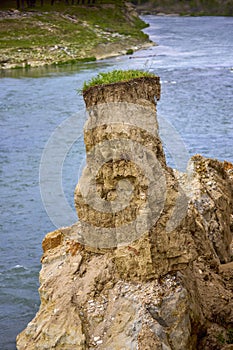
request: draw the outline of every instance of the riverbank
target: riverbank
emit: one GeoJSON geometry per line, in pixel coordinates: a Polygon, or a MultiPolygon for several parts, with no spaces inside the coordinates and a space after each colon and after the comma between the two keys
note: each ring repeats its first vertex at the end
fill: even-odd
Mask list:
{"type": "Polygon", "coordinates": [[[92,61],[125,54],[130,54],[137,50],[153,45],[148,36],[141,31],[148,25],[140,19],[133,6],[123,1],[99,1],[94,5],[65,5],[65,3],[56,3],[52,6],[48,3],[41,7],[39,5],[35,8],[22,11],[12,8],[4,8],[0,13],[0,68],[3,69],[33,67],[55,64],[60,65],[68,63],[72,63],[92,61]]]}

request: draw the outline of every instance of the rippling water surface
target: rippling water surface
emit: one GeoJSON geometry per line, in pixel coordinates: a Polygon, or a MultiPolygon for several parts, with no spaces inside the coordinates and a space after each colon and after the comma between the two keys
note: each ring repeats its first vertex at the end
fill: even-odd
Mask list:
{"type": "MultiPolygon", "coordinates": [[[[233,100],[232,96],[233,86],[233,19],[221,17],[164,17],[146,16],[145,20],[151,24],[146,31],[158,45],[136,53],[131,57],[125,56],[107,60],[101,62],[69,67],[36,69],[27,71],[19,70],[2,73],[0,81],[0,112],[1,134],[0,148],[1,154],[1,232],[0,255],[0,350],[15,350],[15,337],[34,316],[39,307],[38,284],[38,273],[40,269],[41,243],[45,233],[55,228],[46,213],[40,196],[39,181],[39,168],[42,152],[52,132],[65,120],[77,112],[80,124],[77,130],[77,140],[66,157],[63,168],[63,188],[68,201],[73,207],[73,191],[84,160],[84,151],[82,139],[82,128],[85,118],[83,99],[76,91],[84,82],[101,70],[139,68],[152,71],[161,77],[162,87],[162,96],[158,106],[158,113],[162,126],[164,120],[176,131],[190,156],[197,153],[222,160],[227,159],[233,162],[233,100]]],[[[176,159],[171,157],[173,144],[167,144],[166,130],[162,127],[161,131],[170,165],[176,165],[176,159]]]]}

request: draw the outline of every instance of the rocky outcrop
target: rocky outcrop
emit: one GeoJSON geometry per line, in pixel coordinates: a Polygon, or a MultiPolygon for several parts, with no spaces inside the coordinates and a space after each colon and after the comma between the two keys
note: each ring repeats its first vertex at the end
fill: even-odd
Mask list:
{"type": "Polygon", "coordinates": [[[121,83],[91,88],[83,95],[90,114],[84,132],[87,155],[87,165],[75,191],[75,203],[80,221],[70,227],[59,229],[46,235],[42,245],[44,251],[40,276],[40,288],[41,306],[37,314],[17,339],[17,350],[44,349],[87,349],[118,350],[127,349],[190,350],[233,349],[233,298],[232,243],[233,221],[233,166],[229,163],[205,158],[199,155],[192,157],[186,174],[181,174],[167,166],[157,126],[155,95],[159,99],[160,93],[159,78],[144,78],[121,83]]]}

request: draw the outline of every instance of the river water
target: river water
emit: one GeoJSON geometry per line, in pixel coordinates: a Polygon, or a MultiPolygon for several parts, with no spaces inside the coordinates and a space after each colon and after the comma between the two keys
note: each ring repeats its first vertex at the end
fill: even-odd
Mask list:
{"type": "MultiPolygon", "coordinates": [[[[148,70],[160,75],[162,84],[162,96],[158,106],[158,115],[162,125],[166,122],[181,141],[187,154],[192,155],[198,153],[223,160],[233,161],[233,35],[233,19],[224,17],[171,17],[145,16],[144,18],[151,26],[145,30],[158,45],[131,55],[83,65],[35,69],[26,71],[18,70],[3,72],[0,81],[1,163],[1,232],[0,255],[0,350],[15,350],[15,337],[27,324],[35,314],[39,306],[38,285],[38,273],[40,269],[41,242],[45,234],[55,228],[44,208],[40,193],[39,178],[39,169],[42,153],[49,138],[55,129],[63,122],[77,113],[79,123],[77,129],[77,140],[66,156],[63,167],[62,178],[64,192],[69,204],[73,207],[73,193],[84,159],[84,150],[82,138],[82,126],[85,120],[84,105],[82,98],[77,92],[84,82],[100,71],[136,68],[148,70]]],[[[161,132],[167,153],[169,164],[176,166],[177,160],[174,156],[173,146],[167,142],[166,128],[162,127],[161,132]]],[[[73,222],[64,222],[68,225],[73,222]]]]}

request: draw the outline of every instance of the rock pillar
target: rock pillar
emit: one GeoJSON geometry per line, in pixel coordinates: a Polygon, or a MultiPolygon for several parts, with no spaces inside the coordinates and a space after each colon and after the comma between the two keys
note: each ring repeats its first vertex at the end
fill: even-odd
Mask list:
{"type": "MultiPolygon", "coordinates": [[[[87,164],[75,192],[75,205],[82,226],[81,243],[88,247],[99,249],[110,248],[117,248],[115,252],[115,263],[121,276],[148,279],[179,267],[188,263],[193,255],[191,244],[185,248],[187,238],[186,234],[180,235],[176,232],[169,232],[166,228],[179,195],[179,190],[173,172],[167,167],[163,149],[159,134],[156,111],[156,106],[160,96],[160,85],[158,77],[135,78],[129,81],[91,87],[83,93],[89,116],[84,129],[84,138],[87,155],[87,164]],[[128,249],[135,254],[128,254],[128,249]]],[[[188,199],[184,196],[184,207],[188,199]]]]}
{"type": "Polygon", "coordinates": [[[83,234],[83,244],[98,248],[112,248],[130,244],[137,239],[151,227],[162,211],[165,198],[166,182],[164,172],[166,168],[166,163],[161,141],[159,137],[156,113],[156,104],[160,96],[160,85],[158,77],[150,78],[145,77],[123,82],[92,87],[83,93],[89,116],[84,129],[84,138],[87,155],[87,165],[75,193],[75,203],[79,218],[82,224],[83,234]]]}
{"type": "Polygon", "coordinates": [[[89,114],[84,133],[87,156],[87,164],[75,192],[75,205],[81,221],[72,226],[59,229],[46,235],[42,245],[44,252],[42,259],[43,268],[40,273],[40,288],[41,306],[35,317],[17,338],[17,350],[43,350],[47,349],[64,350],[120,350],[145,349],[190,350],[232,350],[233,291],[232,284],[233,278],[231,257],[232,253],[233,209],[233,164],[205,158],[199,155],[190,158],[189,174],[182,174],[167,167],[158,131],[155,96],[159,100],[160,89],[159,78],[142,78],[120,83],[91,88],[83,94],[89,114]]]}

